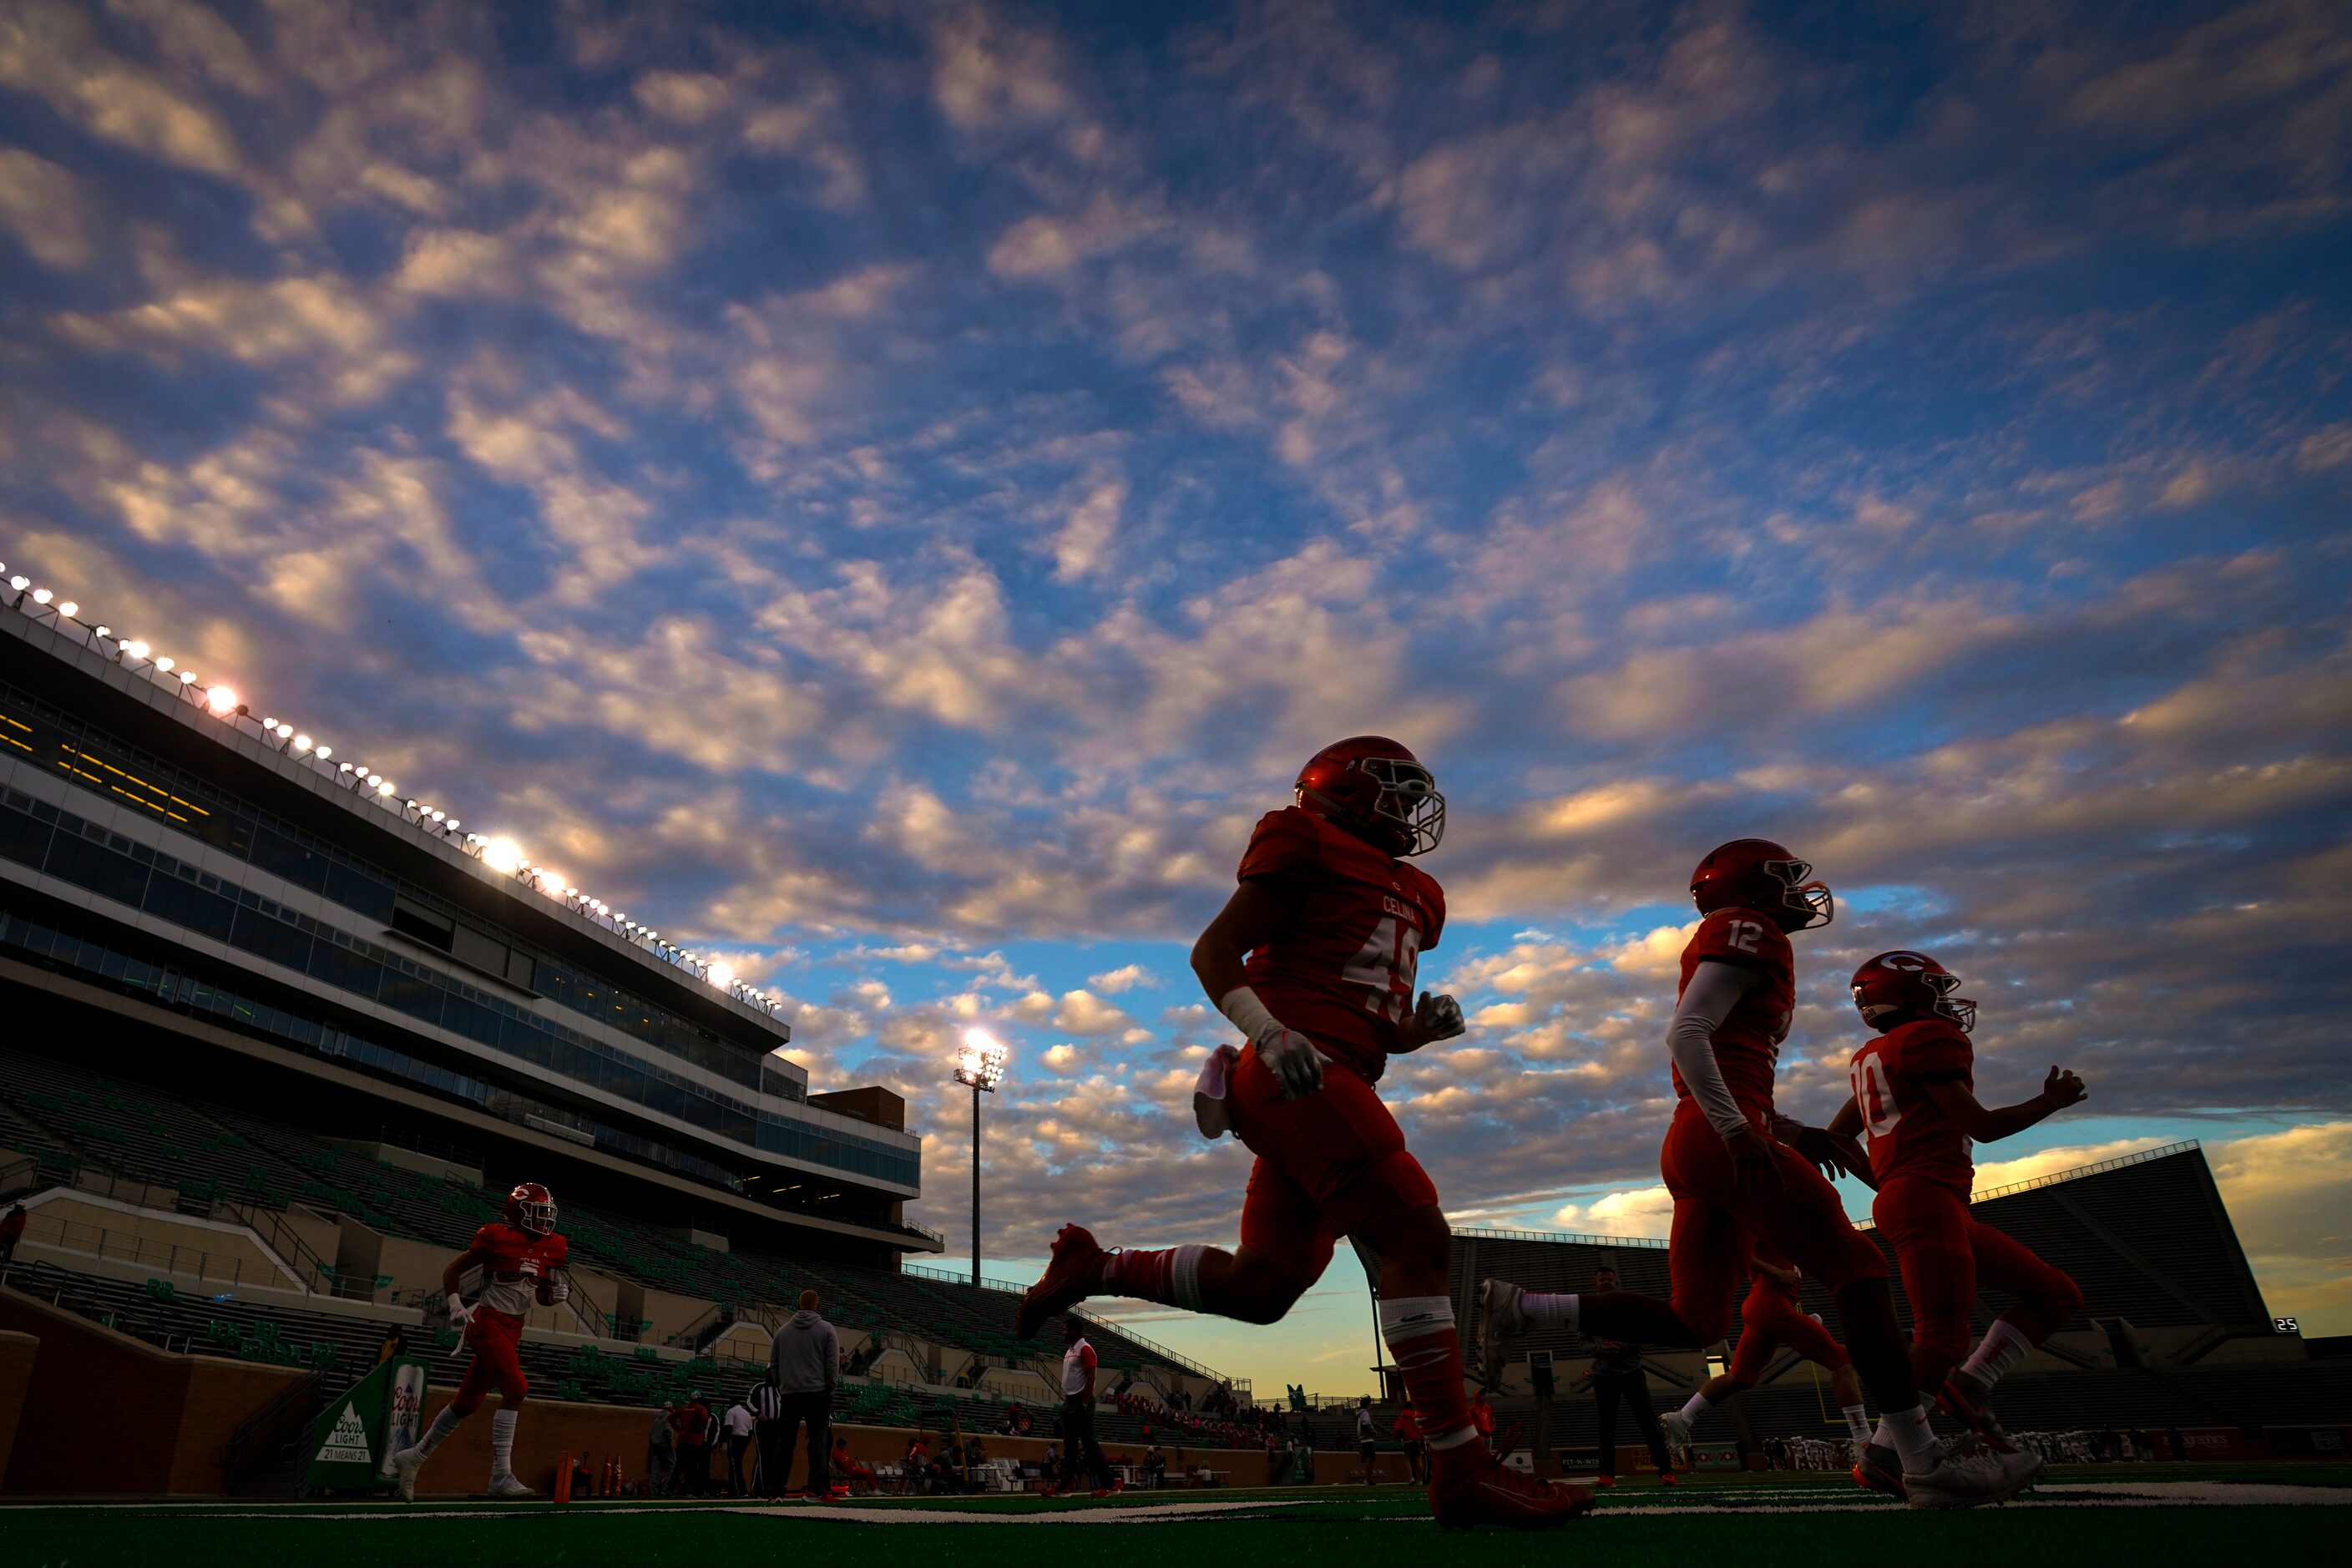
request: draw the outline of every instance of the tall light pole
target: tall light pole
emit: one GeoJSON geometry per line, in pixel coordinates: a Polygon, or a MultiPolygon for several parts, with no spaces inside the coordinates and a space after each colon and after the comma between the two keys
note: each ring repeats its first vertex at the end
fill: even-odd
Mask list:
{"type": "Polygon", "coordinates": [[[971,1280],[974,1289],[981,1287],[981,1093],[995,1091],[1009,1061],[1009,1048],[982,1028],[967,1029],[954,1076],[957,1082],[970,1086],[972,1091],[972,1132],[971,1153],[972,1202],[971,1232],[972,1258],[971,1280]]]}

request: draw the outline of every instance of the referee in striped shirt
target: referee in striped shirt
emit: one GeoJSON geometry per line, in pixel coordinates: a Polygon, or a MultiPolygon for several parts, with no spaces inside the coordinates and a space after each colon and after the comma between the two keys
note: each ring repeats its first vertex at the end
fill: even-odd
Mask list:
{"type": "Polygon", "coordinates": [[[763,1379],[753,1385],[744,1402],[754,1418],[759,1467],[754,1488],[762,1497],[776,1498],[782,1494],[788,1463],[782,1461],[781,1451],[786,1428],[781,1394],[772,1379],[763,1379]]]}

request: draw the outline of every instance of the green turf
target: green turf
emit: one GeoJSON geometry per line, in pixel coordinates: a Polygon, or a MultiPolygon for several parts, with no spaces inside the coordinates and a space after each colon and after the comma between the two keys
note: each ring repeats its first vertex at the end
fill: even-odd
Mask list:
{"type": "MultiPolygon", "coordinates": [[[[1427,1520],[1423,1500],[1402,1489],[1162,1494],[1058,1503],[1033,1498],[877,1500],[858,1511],[896,1520],[947,1512],[1004,1515],[1082,1512],[1119,1517],[1138,1508],[1201,1501],[1266,1505],[1247,1517],[1070,1527],[1014,1523],[865,1522],[729,1513],[725,1504],[498,1505],[461,1502],[323,1504],[181,1503],[0,1508],[0,1563],[10,1568],[410,1568],[619,1563],[634,1568],[700,1568],[747,1562],[817,1562],[828,1568],[919,1568],[929,1563],[1028,1565],[1039,1560],[1108,1558],[1114,1568],[1279,1560],[1281,1568],[1356,1568],[1408,1544],[1416,1568],[1561,1563],[1569,1554],[1596,1557],[1610,1568],[1704,1568],[1721,1562],[1885,1562],[1890,1568],[2139,1563],[2154,1567],[2200,1556],[2232,1562],[2255,1553],[2263,1565],[2341,1561],[2352,1509],[2316,1506],[2028,1507],[1920,1515],[1890,1503],[1849,1512],[1664,1516],[1657,1509],[1712,1504],[1755,1509],[1865,1500],[1837,1479],[1780,1475],[1711,1477],[1670,1491],[1636,1478],[1607,1497],[1599,1513],[1559,1536],[1443,1536],[1427,1520]]],[[[2125,1483],[2154,1492],[2174,1479],[2340,1489],[2352,1481],[2346,1467],[2100,1467],[2053,1471],[2048,1484],[2125,1483]]]]}

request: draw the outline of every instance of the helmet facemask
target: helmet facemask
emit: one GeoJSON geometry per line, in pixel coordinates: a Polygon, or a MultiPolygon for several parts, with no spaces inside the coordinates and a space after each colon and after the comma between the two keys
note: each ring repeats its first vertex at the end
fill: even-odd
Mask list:
{"type": "Polygon", "coordinates": [[[1834,920],[1834,898],[1825,881],[1813,879],[1811,863],[1797,859],[1765,861],[1759,868],[1764,875],[1773,878],[1782,888],[1779,910],[1771,911],[1783,917],[1784,929],[1792,931],[1825,926],[1834,920]]]}

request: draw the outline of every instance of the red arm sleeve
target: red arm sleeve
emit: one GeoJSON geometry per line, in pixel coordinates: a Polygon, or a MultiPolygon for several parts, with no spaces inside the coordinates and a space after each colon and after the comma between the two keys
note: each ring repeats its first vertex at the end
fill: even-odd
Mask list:
{"type": "Polygon", "coordinates": [[[1314,825],[1306,813],[1294,807],[1267,814],[1258,821],[1237,872],[1237,881],[1261,878],[1300,877],[1311,872],[1320,862],[1321,842],[1314,825]]]}

